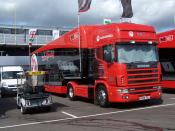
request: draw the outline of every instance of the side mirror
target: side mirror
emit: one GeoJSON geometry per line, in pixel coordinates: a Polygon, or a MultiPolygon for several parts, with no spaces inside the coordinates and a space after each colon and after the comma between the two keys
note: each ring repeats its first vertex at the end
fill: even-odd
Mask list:
{"type": "Polygon", "coordinates": [[[114,62],[114,58],[110,57],[109,57],[107,61],[108,63],[112,64],[114,62]]]}

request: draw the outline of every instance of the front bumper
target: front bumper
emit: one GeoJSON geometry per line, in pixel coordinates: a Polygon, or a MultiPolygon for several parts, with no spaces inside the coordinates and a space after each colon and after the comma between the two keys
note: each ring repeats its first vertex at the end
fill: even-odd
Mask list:
{"type": "Polygon", "coordinates": [[[117,87],[111,87],[111,89],[114,89],[110,92],[109,93],[109,101],[112,102],[126,103],[127,102],[136,102],[146,100],[157,99],[161,99],[162,95],[162,91],[158,89],[150,90],[142,90],[138,92],[133,92],[123,93],[119,93],[116,88],[117,87]]]}
{"type": "Polygon", "coordinates": [[[2,87],[1,88],[1,93],[4,94],[10,94],[8,95],[12,94],[16,94],[17,92],[17,87],[12,88],[2,87]]]}
{"type": "Polygon", "coordinates": [[[41,99],[28,99],[24,100],[23,98],[24,101],[22,103],[23,107],[27,109],[34,108],[40,108],[49,107],[53,104],[52,99],[50,96],[49,98],[41,99]]]}
{"type": "Polygon", "coordinates": [[[27,106],[29,105],[24,105],[24,108],[28,109],[32,109],[43,108],[51,107],[52,103],[48,104],[43,104],[45,105],[41,104],[39,104],[35,105],[37,104],[31,105],[27,106]]]}

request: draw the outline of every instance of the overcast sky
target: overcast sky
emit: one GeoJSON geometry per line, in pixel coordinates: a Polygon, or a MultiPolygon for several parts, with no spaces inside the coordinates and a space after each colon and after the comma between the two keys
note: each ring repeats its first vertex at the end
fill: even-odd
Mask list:
{"type": "MultiPolygon", "coordinates": [[[[15,20],[15,6],[16,8],[16,21],[17,25],[47,26],[72,27],[77,26],[77,20],[78,0],[0,0],[0,24],[13,24],[14,26],[15,20]]],[[[147,24],[155,26],[155,27],[158,32],[165,31],[171,29],[175,29],[175,24],[174,20],[175,12],[175,0],[132,0],[132,4],[134,16],[131,21],[134,23],[147,24]]],[[[113,22],[120,22],[120,18],[122,13],[122,8],[120,0],[92,0],[91,8],[88,12],[81,13],[80,18],[80,24],[102,24],[104,18],[112,19],[113,22]]]]}

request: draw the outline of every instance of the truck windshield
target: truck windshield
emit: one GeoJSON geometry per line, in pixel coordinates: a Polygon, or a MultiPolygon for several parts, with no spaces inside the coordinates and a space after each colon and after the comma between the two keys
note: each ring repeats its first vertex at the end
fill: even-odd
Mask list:
{"type": "Polygon", "coordinates": [[[141,63],[145,62],[143,63],[152,62],[157,62],[158,60],[158,58],[157,49],[155,45],[142,44],[142,46],[141,43],[140,43],[138,44],[124,44],[116,45],[116,49],[118,53],[118,58],[117,56],[118,62],[123,63],[141,63]]]}
{"type": "Polygon", "coordinates": [[[16,74],[20,72],[18,71],[8,71],[6,72],[2,72],[2,78],[5,79],[17,79],[19,76],[16,74]]]}

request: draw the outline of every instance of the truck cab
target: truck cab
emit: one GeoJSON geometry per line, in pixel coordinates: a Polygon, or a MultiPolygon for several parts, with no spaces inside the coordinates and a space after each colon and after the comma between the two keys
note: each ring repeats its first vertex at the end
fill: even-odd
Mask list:
{"type": "MultiPolygon", "coordinates": [[[[109,97],[110,101],[117,102],[115,101],[122,102],[129,102],[134,101],[154,99],[158,99],[161,97],[160,76],[160,67],[158,55],[157,50],[156,43],[140,42],[134,42],[134,44],[132,40],[132,42],[122,42],[109,45],[103,47],[102,49],[103,55],[99,56],[99,57],[103,56],[103,58],[99,58],[100,59],[98,63],[100,67],[98,71],[99,76],[106,84],[108,94],[110,94],[109,97]]],[[[97,54],[97,58],[98,60],[98,55],[97,54]]]]}
{"type": "Polygon", "coordinates": [[[157,46],[158,42],[155,31],[153,27],[149,26],[134,24],[123,23],[119,25],[117,29],[115,27],[110,30],[103,29],[101,28],[97,30],[95,39],[96,50],[97,68],[96,66],[98,76],[98,80],[96,80],[96,90],[95,92],[97,97],[97,101],[101,103],[100,105],[105,106],[107,101],[114,102],[132,102],[146,100],[157,99],[161,99],[161,68],[159,60],[157,46]]]}

